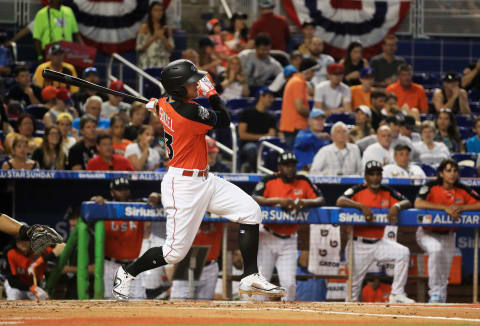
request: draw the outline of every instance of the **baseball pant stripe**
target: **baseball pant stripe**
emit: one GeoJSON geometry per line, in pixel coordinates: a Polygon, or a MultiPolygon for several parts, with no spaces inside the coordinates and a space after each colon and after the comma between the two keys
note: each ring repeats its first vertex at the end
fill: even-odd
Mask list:
{"type": "Polygon", "coordinates": [[[164,256],[164,260],[172,251],[174,246],[175,236],[175,231],[176,227],[175,218],[177,211],[177,209],[175,205],[174,188],[174,182],[175,178],[173,176],[172,181],[172,193],[173,207],[175,211],[175,212],[173,215],[173,221],[174,225],[172,237],[171,248],[169,252],[164,256]]]}

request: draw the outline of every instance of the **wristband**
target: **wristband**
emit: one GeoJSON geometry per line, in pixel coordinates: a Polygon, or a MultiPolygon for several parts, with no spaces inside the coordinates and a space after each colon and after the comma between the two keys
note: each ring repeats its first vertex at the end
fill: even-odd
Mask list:
{"type": "Polygon", "coordinates": [[[401,210],[401,205],[398,203],[396,203],[392,206],[397,207],[398,210],[401,210]]]}
{"type": "Polygon", "coordinates": [[[27,232],[28,228],[29,227],[23,224],[20,228],[19,233],[19,239],[24,240],[28,240],[27,232]]]}

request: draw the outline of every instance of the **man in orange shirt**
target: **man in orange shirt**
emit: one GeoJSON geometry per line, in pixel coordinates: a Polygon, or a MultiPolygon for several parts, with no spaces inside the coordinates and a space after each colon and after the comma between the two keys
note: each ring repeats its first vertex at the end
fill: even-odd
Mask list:
{"type": "MultiPolygon", "coordinates": [[[[278,165],[278,173],[264,177],[255,187],[254,198],[261,206],[278,206],[288,212],[294,213],[306,208],[322,206],[325,202],[322,193],[307,177],[296,174],[296,168],[297,160],[293,152],[284,152],[279,156],[278,165]]],[[[268,281],[271,277],[275,266],[277,270],[281,286],[287,289],[286,301],[294,301],[296,293],[297,243],[297,236],[298,224],[264,224],[260,234],[258,256],[258,260],[261,271],[268,281]]]]}
{"type": "Polygon", "coordinates": [[[412,81],[412,66],[407,64],[403,64],[398,67],[398,81],[389,85],[386,89],[386,93],[393,93],[397,96],[398,100],[398,106],[401,107],[405,104],[407,104],[409,110],[416,109],[423,113],[428,113],[428,104],[426,94],[423,86],[412,81]]]}
{"type": "MultiPolygon", "coordinates": [[[[459,170],[458,163],[454,160],[449,158],[442,161],[437,171],[437,179],[428,183],[421,188],[415,201],[415,208],[422,209],[443,210],[455,220],[461,219],[461,212],[469,210],[474,211],[480,210],[480,197],[474,190],[459,182],[459,170]]],[[[420,227],[417,231],[416,238],[419,245],[429,256],[428,262],[429,290],[430,302],[435,303],[442,303],[446,302],[448,281],[453,257],[455,250],[455,231],[459,228],[437,227],[420,227]]]]}
{"type": "Polygon", "coordinates": [[[361,69],[360,74],[360,79],[361,85],[350,86],[350,88],[352,99],[352,108],[356,108],[361,105],[365,105],[369,107],[371,106],[370,95],[373,89],[373,85],[375,76],[375,73],[373,68],[366,67],[361,69]]]}
{"type": "MultiPolygon", "coordinates": [[[[408,275],[408,269],[410,253],[408,248],[394,241],[384,238],[384,226],[374,225],[353,225],[353,243],[347,243],[347,252],[350,245],[354,246],[352,289],[352,301],[358,301],[360,295],[362,282],[370,265],[375,262],[391,262],[395,263],[392,290],[389,299],[389,303],[414,303],[415,301],[407,297],[404,290],[408,275]]],[[[411,203],[401,194],[392,188],[381,185],[383,168],[380,162],[371,160],[365,164],[365,184],[352,187],[346,190],[343,195],[339,197],[336,204],[340,207],[356,208],[362,212],[366,222],[372,222],[374,218],[371,208],[380,208],[389,209],[387,217],[391,224],[397,224],[399,211],[410,207],[411,203]]]]}
{"type": "Polygon", "coordinates": [[[296,73],[293,77],[290,78],[285,87],[283,98],[281,115],[279,129],[284,135],[287,145],[292,148],[298,130],[307,129],[307,120],[309,115],[310,109],[308,101],[308,90],[307,81],[310,81],[318,68],[317,63],[313,58],[303,58],[300,67],[300,73],[296,73]]]}

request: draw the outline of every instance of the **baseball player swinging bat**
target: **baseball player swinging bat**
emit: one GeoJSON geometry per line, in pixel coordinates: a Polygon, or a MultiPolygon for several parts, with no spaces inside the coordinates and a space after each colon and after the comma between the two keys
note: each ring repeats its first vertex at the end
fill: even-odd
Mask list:
{"type": "Polygon", "coordinates": [[[83,79],[66,74],[48,69],[44,69],[42,73],[43,78],[50,80],[59,82],[83,88],[95,90],[102,93],[110,94],[124,97],[125,99],[129,99],[140,102],[145,103],[145,104],[149,102],[148,100],[128,94],[116,91],[103,86],[98,85],[87,81],[83,79]]]}

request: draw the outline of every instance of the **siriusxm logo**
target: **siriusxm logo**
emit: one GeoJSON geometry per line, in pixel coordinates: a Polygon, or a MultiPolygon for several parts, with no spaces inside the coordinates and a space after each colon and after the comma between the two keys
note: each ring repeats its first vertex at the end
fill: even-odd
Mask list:
{"type": "MultiPolygon", "coordinates": [[[[365,217],[361,214],[343,212],[339,214],[339,222],[350,223],[355,222],[353,223],[366,222],[365,217]]],[[[387,216],[387,214],[374,214],[374,217],[373,222],[382,223],[388,223],[387,216]]]]}
{"type": "Polygon", "coordinates": [[[164,209],[162,208],[149,208],[130,206],[126,206],[125,209],[125,216],[128,217],[161,217],[165,216],[164,209]]]}

